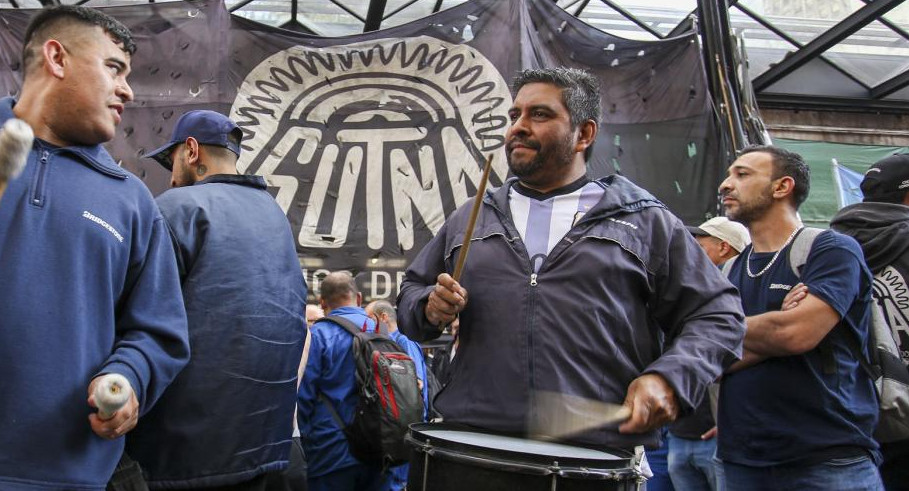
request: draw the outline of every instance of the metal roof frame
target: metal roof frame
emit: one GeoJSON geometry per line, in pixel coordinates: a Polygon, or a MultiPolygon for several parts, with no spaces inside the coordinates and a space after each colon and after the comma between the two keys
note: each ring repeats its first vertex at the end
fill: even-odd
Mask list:
{"type": "Polygon", "coordinates": [[[901,4],[903,0],[876,0],[875,2],[867,4],[837,24],[831,29],[823,33],[795,52],[751,81],[755,90],[759,93],[784,77],[798,69],[810,60],[815,58],[884,14],[901,4]]]}
{"type": "MultiPolygon", "coordinates": [[[[823,54],[876,20],[904,39],[909,40],[909,31],[882,16],[907,0],[862,0],[863,6],[807,43],[802,43],[769,20],[736,0],[698,0],[699,7],[686,16],[664,35],[639,16],[621,5],[621,0],[601,0],[595,3],[588,0],[575,0],[564,4],[563,8],[573,16],[580,17],[593,5],[603,5],[614,11],[615,18],[626,20],[658,40],[677,36],[698,28],[697,13],[705,5],[734,8],[752,19],[762,28],[792,45],[794,51],[751,80],[759,102],[774,105],[785,104],[795,108],[820,108],[853,110],[856,103],[871,110],[909,113],[909,101],[890,97],[909,86],[909,69],[871,86],[823,54]],[[773,86],[815,59],[819,59],[852,82],[868,91],[867,99],[847,99],[820,94],[814,96],[773,92],[773,86]]],[[[407,0],[389,12],[389,0],[369,0],[363,16],[349,6],[351,0],[326,0],[362,24],[364,33],[381,29],[386,21],[419,2],[432,3],[431,13],[440,12],[444,0],[407,0]]],[[[300,0],[288,0],[290,4],[290,20],[277,27],[295,31],[319,35],[318,27],[301,20],[300,0]]],[[[44,7],[68,3],[84,4],[89,0],[38,0],[44,7]]],[[[234,14],[259,0],[242,0],[228,9],[234,14]]],[[[12,8],[20,8],[24,0],[5,0],[12,8]]]]}

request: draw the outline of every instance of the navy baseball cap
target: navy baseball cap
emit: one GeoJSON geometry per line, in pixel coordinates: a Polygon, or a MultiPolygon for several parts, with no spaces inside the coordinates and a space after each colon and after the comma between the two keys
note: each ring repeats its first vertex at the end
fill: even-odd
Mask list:
{"type": "Polygon", "coordinates": [[[200,144],[218,146],[229,149],[239,157],[240,153],[240,142],[242,138],[242,130],[231,119],[217,112],[208,110],[194,110],[184,114],[178,119],[169,142],[163,146],[144,154],[144,158],[152,158],[168,170],[172,170],[172,163],[169,155],[174,146],[185,142],[188,137],[194,137],[200,144]]]}
{"type": "Polygon", "coordinates": [[[909,190],[909,153],[899,153],[887,157],[875,163],[866,172],[860,186],[865,202],[877,202],[900,203],[905,195],[909,190]]]}

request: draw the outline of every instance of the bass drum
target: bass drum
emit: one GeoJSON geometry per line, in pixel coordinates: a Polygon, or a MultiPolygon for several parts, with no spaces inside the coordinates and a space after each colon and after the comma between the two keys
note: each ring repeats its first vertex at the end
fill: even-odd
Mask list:
{"type": "Polygon", "coordinates": [[[635,469],[631,452],[618,451],[614,454],[586,448],[486,433],[479,429],[449,424],[418,423],[411,425],[406,441],[412,449],[408,486],[408,491],[483,491],[487,490],[536,491],[638,490],[643,488],[644,478],[635,469]]]}

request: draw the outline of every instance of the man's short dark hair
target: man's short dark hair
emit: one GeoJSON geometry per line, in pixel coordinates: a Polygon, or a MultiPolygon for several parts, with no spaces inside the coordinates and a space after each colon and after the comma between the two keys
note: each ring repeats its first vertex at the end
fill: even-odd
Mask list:
{"type": "Polygon", "coordinates": [[[38,46],[42,45],[46,40],[55,36],[59,28],[74,22],[89,26],[99,26],[117,43],[122,45],[122,50],[130,55],[134,54],[136,50],[136,44],[129,29],[113,18],[93,8],[76,5],[61,5],[55,7],[44,9],[32,18],[25,34],[22,53],[23,71],[27,72],[31,62],[39,50],[38,46]]]}
{"type": "MultiPolygon", "coordinates": [[[[576,128],[585,121],[591,120],[599,124],[600,116],[600,87],[599,80],[588,72],[584,70],[573,68],[557,67],[555,68],[533,69],[525,69],[516,76],[512,84],[512,90],[515,95],[525,85],[533,83],[545,83],[554,85],[562,89],[562,101],[569,113],[572,129],[576,128]]],[[[584,152],[585,161],[589,160],[593,150],[593,142],[584,152]]]]}
{"type": "Polygon", "coordinates": [[[382,314],[386,314],[391,321],[396,322],[397,320],[396,310],[390,302],[386,300],[375,300],[372,305],[372,311],[377,317],[382,314]]]}
{"type": "Polygon", "coordinates": [[[576,128],[588,119],[598,123],[600,118],[600,88],[598,79],[586,71],[574,68],[558,67],[556,68],[534,69],[526,69],[520,72],[514,80],[512,86],[513,93],[516,94],[525,85],[533,83],[547,83],[562,88],[562,100],[569,113],[572,127],[576,128]]]}
{"type": "Polygon", "coordinates": [[[320,297],[329,307],[333,309],[347,304],[350,300],[355,300],[359,291],[353,276],[348,272],[344,271],[332,272],[324,278],[320,285],[320,297]]]}
{"type": "Polygon", "coordinates": [[[764,145],[754,145],[744,148],[739,154],[740,157],[749,153],[762,152],[771,155],[773,166],[773,172],[772,179],[778,179],[785,176],[791,177],[794,181],[793,198],[796,209],[807,199],[810,189],[810,170],[808,166],[801,155],[776,146],[764,145]]]}

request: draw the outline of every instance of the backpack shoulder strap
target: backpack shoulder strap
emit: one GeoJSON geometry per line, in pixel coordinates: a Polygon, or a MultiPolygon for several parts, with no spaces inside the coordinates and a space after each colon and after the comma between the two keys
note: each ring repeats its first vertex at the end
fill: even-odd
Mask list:
{"type": "Polygon", "coordinates": [[[348,425],[343,421],[341,417],[332,403],[322,392],[319,392],[318,399],[323,402],[323,403],[329,411],[332,417],[337,424],[340,430],[344,430],[348,425]]]}
{"type": "Polygon", "coordinates": [[[789,262],[792,270],[796,277],[800,278],[801,269],[806,264],[808,256],[814,241],[820,233],[824,232],[825,229],[810,227],[803,227],[796,235],[790,248],[789,253],[789,262]]]}
{"type": "Polygon", "coordinates": [[[323,318],[323,319],[328,320],[338,325],[343,328],[348,332],[355,337],[364,332],[351,321],[341,316],[336,316],[330,315],[323,318]]]}
{"type": "MultiPolygon", "coordinates": [[[[796,233],[789,250],[788,257],[790,266],[793,273],[797,278],[801,279],[801,272],[806,262],[816,237],[825,230],[814,227],[804,227],[796,233]]],[[[836,373],[836,360],[833,347],[826,337],[817,346],[821,357],[824,373],[829,375],[836,373]]]]}
{"type": "MultiPolygon", "coordinates": [[[[322,320],[327,320],[332,322],[341,327],[355,338],[362,332],[352,321],[340,316],[332,316],[325,316],[322,320]]],[[[318,395],[318,399],[323,402],[340,429],[345,429],[347,425],[340,416],[337,410],[329,399],[321,391],[318,395]]]]}

